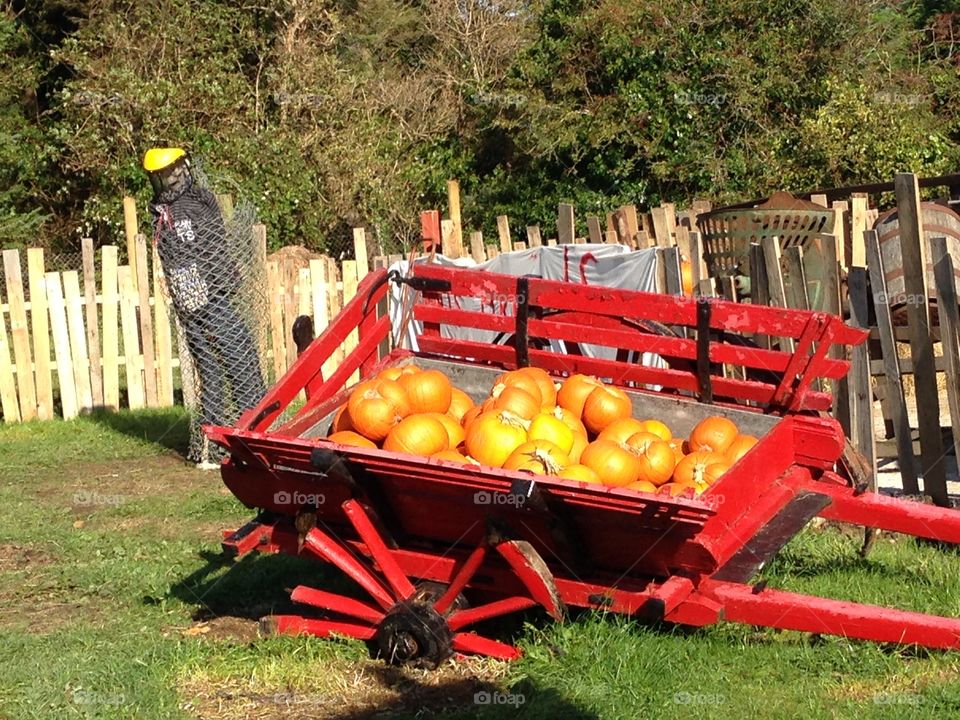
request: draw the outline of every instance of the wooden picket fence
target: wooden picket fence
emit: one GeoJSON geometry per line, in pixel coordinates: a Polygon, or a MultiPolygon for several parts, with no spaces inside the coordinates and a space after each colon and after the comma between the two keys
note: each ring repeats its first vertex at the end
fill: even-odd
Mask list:
{"type": "MultiPolygon", "coordinates": [[[[190,358],[180,351],[175,317],[164,289],[160,262],[143,235],[136,235],[126,250],[134,265],[120,264],[118,248],[110,244],[95,250],[92,240],[82,240],[82,268],[48,273],[42,248],[26,249],[26,278],[22,271],[20,250],[3,250],[4,283],[0,290],[0,408],[3,422],[72,418],[95,409],[152,408],[193,401],[190,358]]],[[[251,277],[260,277],[265,311],[260,333],[268,380],[279,378],[296,359],[297,351],[290,329],[297,315],[311,315],[318,334],[355,294],[358,283],[368,271],[364,230],[355,230],[356,258],[338,264],[327,256],[312,257],[308,264],[266,259],[266,234],[264,226],[254,227],[262,249],[251,277]]],[[[346,339],[339,358],[356,343],[356,337],[346,339]]],[[[339,360],[335,355],[323,371],[330,373],[339,360]]],[[[387,258],[373,258],[376,266],[386,264],[387,258]]]]}

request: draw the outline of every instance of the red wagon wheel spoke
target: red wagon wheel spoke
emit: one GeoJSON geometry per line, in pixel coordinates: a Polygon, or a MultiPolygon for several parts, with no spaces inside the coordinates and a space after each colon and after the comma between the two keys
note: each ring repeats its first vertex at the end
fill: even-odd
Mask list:
{"type": "Polygon", "coordinates": [[[488,547],[483,543],[471,553],[452,579],[448,588],[440,599],[434,605],[434,609],[441,614],[445,614],[479,568],[485,558],[488,547]]]}
{"type": "Polygon", "coordinates": [[[375,628],[353,623],[334,621],[310,619],[292,615],[271,616],[266,622],[274,632],[285,634],[308,634],[320,637],[329,637],[333,635],[341,635],[362,640],[371,640],[375,635],[375,628]]]}
{"type": "Polygon", "coordinates": [[[511,597],[456,612],[448,618],[448,625],[452,631],[456,631],[468,625],[483,621],[491,618],[527,609],[536,605],[536,601],[531,598],[523,597],[511,597]]]}
{"type": "Polygon", "coordinates": [[[337,613],[375,624],[383,620],[384,614],[375,608],[355,599],[300,585],[291,592],[291,600],[297,603],[305,604],[322,609],[333,611],[337,613]]]}
{"type": "Polygon", "coordinates": [[[458,633],[454,635],[452,643],[453,649],[459,652],[484,655],[503,660],[514,660],[522,656],[519,649],[511,645],[480,636],[472,633],[458,633]]]}
{"type": "Polygon", "coordinates": [[[497,544],[496,549],[507,562],[530,593],[532,598],[539,604],[556,620],[561,620],[564,615],[564,608],[553,582],[551,574],[536,551],[526,541],[507,541],[497,544]]]}
{"type": "Polygon", "coordinates": [[[415,589],[393,557],[383,541],[380,534],[375,527],[359,502],[351,499],[344,502],[342,506],[348,518],[379,567],[389,585],[399,599],[405,599],[414,594],[415,589]]]}
{"type": "Polygon", "coordinates": [[[323,559],[334,564],[365,589],[383,609],[387,610],[394,605],[395,600],[373,574],[339,542],[315,527],[308,532],[304,541],[304,546],[323,559]]]}

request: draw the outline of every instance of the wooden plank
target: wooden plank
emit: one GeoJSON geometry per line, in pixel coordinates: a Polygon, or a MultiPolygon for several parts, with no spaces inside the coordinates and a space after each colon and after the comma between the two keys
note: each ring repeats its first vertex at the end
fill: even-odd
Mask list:
{"type": "Polygon", "coordinates": [[[65,309],[64,297],[59,274],[54,271],[45,274],[45,285],[50,316],[51,332],[53,341],[63,419],[69,420],[77,416],[78,411],[74,372],[70,346],[68,326],[65,309]]]}
{"type": "MultiPolygon", "coordinates": [[[[769,286],[763,249],[758,243],[751,243],[749,251],[750,262],[751,304],[758,305],[770,305],[769,286]]],[[[756,335],[753,340],[762,348],[770,348],[772,343],[768,335],[756,335]]]]}
{"type": "Polygon", "coordinates": [[[670,247],[673,243],[669,227],[669,222],[667,216],[667,211],[663,206],[651,208],[650,214],[653,222],[655,242],[657,246],[663,248],[670,247]]]}
{"type": "MultiPolygon", "coordinates": [[[[465,256],[465,252],[463,240],[460,191],[459,182],[454,179],[449,179],[447,183],[448,204],[450,220],[453,226],[451,244],[451,253],[450,257],[457,258],[465,256]]],[[[364,278],[364,273],[360,270],[359,275],[360,280],[364,278]]]]}
{"type": "Polygon", "coordinates": [[[501,253],[497,245],[489,244],[484,247],[486,247],[486,254],[488,259],[492,259],[496,257],[501,253]]]}
{"type": "Polygon", "coordinates": [[[25,421],[37,419],[37,400],[30,343],[29,327],[27,317],[19,254],[18,250],[3,250],[3,259],[9,309],[11,341],[13,345],[19,395],[19,404],[21,419],[25,421]]]}
{"type": "MultiPolygon", "coordinates": [[[[343,296],[340,270],[334,260],[328,256],[324,256],[326,271],[329,312],[331,319],[336,317],[344,305],[342,300],[343,296]]],[[[333,357],[335,357],[338,364],[342,362],[345,356],[344,350],[341,344],[334,352],[333,357]]]]}
{"type": "Polygon", "coordinates": [[[90,380],[90,373],[83,313],[83,299],[80,291],[79,274],[75,271],[65,271],[63,275],[63,287],[74,379],[75,383],[77,409],[82,412],[92,410],[93,404],[90,380]]]}
{"type": "Polygon", "coordinates": [[[311,296],[312,294],[311,275],[309,267],[305,268],[300,268],[298,272],[298,316],[312,316],[313,305],[311,296]]]}
{"type": "Polygon", "coordinates": [[[710,297],[716,297],[715,287],[713,278],[705,278],[700,280],[697,286],[698,295],[705,298],[710,297]]]}
{"type": "Polygon", "coordinates": [[[666,263],[664,257],[664,248],[657,248],[656,253],[656,266],[655,270],[656,274],[656,292],[661,293],[666,293],[666,263]]]}
{"type": "MultiPolygon", "coordinates": [[[[358,285],[357,274],[357,269],[354,262],[349,261],[342,262],[343,302],[344,307],[355,297],[358,285]]],[[[349,355],[357,346],[359,342],[359,337],[358,330],[355,329],[350,331],[346,339],[345,348],[345,354],[349,355]]],[[[348,382],[350,385],[359,381],[359,369],[353,373],[353,374],[348,382]]]]}
{"type": "Polygon", "coordinates": [[[574,209],[571,204],[564,203],[560,203],[558,209],[557,230],[558,244],[573,244],[575,237],[575,226],[574,209]]]}
{"type": "Polygon", "coordinates": [[[679,295],[683,295],[682,278],[680,264],[680,250],[676,247],[663,249],[663,253],[665,268],[666,292],[670,294],[679,295]]]}
{"type": "Polygon", "coordinates": [[[136,263],[133,269],[137,274],[137,280],[135,284],[138,299],[140,340],[142,350],[145,403],[147,407],[155,407],[159,406],[157,380],[153,322],[150,305],[150,282],[147,245],[145,236],[138,233],[136,239],[136,263]]]}
{"type": "Polygon", "coordinates": [[[449,258],[453,257],[452,253],[454,252],[452,245],[453,241],[453,224],[451,220],[443,219],[441,222],[441,254],[449,258]]]}
{"type": "Polygon", "coordinates": [[[278,380],[286,372],[287,364],[286,348],[284,334],[283,309],[283,298],[279,267],[277,261],[267,261],[267,292],[270,322],[271,347],[273,358],[274,379],[278,380]]]}
{"type": "Polygon", "coordinates": [[[538,225],[533,225],[526,228],[529,247],[541,247],[543,243],[542,242],[540,228],[538,225]]]}
{"type": "Polygon", "coordinates": [[[953,259],[949,253],[945,237],[931,237],[930,241],[931,249],[931,258],[934,264],[934,276],[943,356],[947,363],[947,377],[953,380],[946,383],[948,401],[955,458],[960,462],[960,385],[957,381],[960,376],[960,314],[956,289],[953,259]]]}
{"type": "MultiPolygon", "coordinates": [[[[327,328],[331,319],[329,311],[329,293],[326,276],[326,264],[322,258],[310,259],[309,269],[313,307],[312,315],[314,323],[315,336],[319,337],[327,328]]],[[[322,376],[327,379],[336,369],[336,359],[332,357],[325,361],[322,367],[322,376]]],[[[385,267],[389,267],[389,258],[385,258],[385,267]]]]}
{"type": "Polygon", "coordinates": [[[483,242],[482,232],[478,231],[470,233],[471,256],[476,263],[482,263],[486,261],[486,254],[483,242]]]}
{"type": "Polygon", "coordinates": [[[505,215],[501,215],[496,218],[500,246],[500,252],[507,253],[511,251],[512,247],[512,242],[510,234],[509,221],[508,217],[505,215]]]}
{"type": "Polygon", "coordinates": [[[172,351],[172,342],[170,318],[162,272],[161,263],[157,250],[153,247],[152,254],[152,288],[154,304],[154,319],[157,393],[158,407],[168,407],[174,405],[174,393],[172,351]]]}
{"type": "Polygon", "coordinates": [[[3,412],[4,422],[11,423],[20,421],[19,402],[11,355],[11,343],[7,332],[2,299],[0,297],[0,408],[3,412]]]}
{"type": "Polygon", "coordinates": [[[102,362],[101,357],[99,319],[95,269],[95,252],[92,238],[83,238],[81,242],[82,248],[83,280],[83,289],[85,301],[85,310],[88,354],[90,363],[90,377],[92,398],[95,407],[102,407],[104,403],[102,362]]]}
{"type": "Polygon", "coordinates": [[[849,239],[847,235],[846,224],[846,220],[848,212],[848,203],[845,201],[834,201],[831,206],[834,211],[834,224],[833,235],[837,238],[838,246],[838,260],[842,269],[845,270],[849,264],[848,257],[849,239]]]}
{"type": "Polygon", "coordinates": [[[867,218],[867,198],[863,196],[856,196],[851,198],[850,204],[851,242],[851,266],[866,267],[866,248],[863,233],[868,229],[867,218]]]}
{"type": "Polygon", "coordinates": [[[121,331],[123,339],[124,359],[128,406],[131,410],[145,407],[145,398],[137,317],[138,293],[134,286],[132,269],[126,265],[121,265],[117,271],[120,300],[121,331]]]}
{"type": "Polygon", "coordinates": [[[126,250],[127,262],[130,267],[133,274],[132,278],[135,288],[138,275],[136,265],[136,237],[138,233],[138,224],[135,198],[128,196],[124,196],[122,202],[126,243],[126,250]]]}
{"type": "MultiPolygon", "coordinates": [[[[936,384],[928,302],[907,302],[907,314],[910,337],[911,356],[913,361],[917,407],[924,408],[924,412],[918,413],[921,449],[921,463],[924,493],[932,497],[937,505],[949,507],[939,413],[939,394],[936,384]]],[[[906,294],[908,298],[927,298],[926,283],[926,243],[920,219],[920,199],[916,176],[911,173],[897,173],[894,181],[900,232],[900,241],[906,294]]]]}
{"type": "Polygon", "coordinates": [[[595,216],[587,216],[587,226],[590,243],[595,244],[601,244],[604,242],[600,219],[595,216]]]}
{"type": "Polygon", "coordinates": [[[790,287],[788,295],[788,303],[791,308],[805,310],[810,310],[805,272],[803,262],[803,248],[799,245],[787,247],[783,252],[783,260],[786,267],[786,273],[790,278],[790,287]]]}
{"type": "MultiPolygon", "coordinates": [[[[780,261],[781,250],[779,240],[774,237],[764,237],[761,242],[769,292],[770,305],[782,308],[788,307],[786,294],[780,261]]],[[[788,352],[794,352],[795,346],[793,338],[783,337],[780,341],[780,348],[788,352]]]]}
{"type": "Polygon", "coordinates": [[[691,231],[699,231],[699,226],[697,222],[698,216],[711,212],[712,204],[710,201],[699,199],[695,199],[691,204],[691,210],[692,220],[691,231]]]}
{"type": "Polygon", "coordinates": [[[269,327],[269,312],[267,308],[268,299],[265,292],[267,285],[267,233],[265,225],[257,223],[253,227],[254,241],[253,266],[250,273],[250,281],[253,286],[252,293],[256,300],[256,315],[258,326],[256,336],[259,356],[265,360],[270,352],[269,327]]]}
{"type": "Polygon", "coordinates": [[[41,420],[53,419],[53,393],[50,354],[50,337],[45,282],[44,251],[42,248],[31,248],[27,250],[28,264],[28,284],[30,296],[30,315],[37,402],[37,417],[41,420]]]}
{"type": "MultiPolygon", "coordinates": [[[[839,255],[842,249],[838,246],[837,237],[831,234],[822,234],[820,238],[823,257],[823,303],[822,310],[837,316],[841,315],[839,255]]],[[[847,388],[845,379],[837,381],[831,380],[830,385],[833,402],[833,413],[841,422],[848,411],[848,405],[846,401],[847,388]]],[[[828,356],[832,358],[843,358],[845,354],[843,348],[833,344],[828,350],[828,356]]]]}
{"type": "Polygon", "coordinates": [[[523,251],[527,249],[527,242],[518,241],[513,244],[513,251],[523,251]]]}
{"type": "Polygon", "coordinates": [[[604,233],[604,242],[607,244],[619,244],[619,238],[617,232],[614,230],[605,230],[604,233]]]}
{"type": "Polygon", "coordinates": [[[626,245],[631,248],[638,248],[638,233],[640,229],[638,214],[635,206],[631,204],[620,207],[617,211],[618,231],[621,236],[621,243],[626,245]]]}
{"type": "MultiPolygon", "coordinates": [[[[353,228],[353,237],[355,257],[357,265],[357,272],[358,280],[362,281],[369,271],[369,267],[367,251],[367,241],[364,228],[360,227],[358,228],[353,228]]],[[[458,253],[455,257],[459,257],[458,253]]]]}
{"type": "Polygon", "coordinates": [[[549,238],[546,243],[548,247],[558,246],[557,245],[557,240],[554,238],[549,238]]]}
{"type": "Polygon", "coordinates": [[[119,336],[118,253],[116,246],[102,246],[101,251],[101,291],[103,342],[102,358],[103,362],[103,378],[104,406],[115,410],[119,409],[119,336]]]}
{"type": "Polygon", "coordinates": [[[176,338],[180,377],[184,406],[195,413],[200,411],[200,403],[198,394],[199,384],[192,354],[188,345],[183,327],[175,312],[173,317],[173,327],[176,338]]]}
{"type": "Polygon", "coordinates": [[[690,229],[684,225],[678,225],[675,230],[675,236],[676,246],[679,250],[682,259],[688,261],[691,259],[691,250],[690,229]]]}
{"type": "Polygon", "coordinates": [[[708,271],[706,261],[704,260],[702,236],[700,232],[690,232],[690,249],[694,283],[695,288],[701,280],[708,277],[708,271]]]}
{"type": "MultiPolygon", "coordinates": [[[[873,398],[869,365],[868,343],[863,343],[851,349],[851,366],[847,376],[848,382],[849,419],[851,431],[850,439],[855,448],[863,454],[871,470],[868,484],[869,490],[876,490],[876,451],[874,431],[873,398]]],[[[849,297],[850,317],[849,324],[855,327],[869,328],[868,311],[869,307],[867,273],[866,267],[850,266],[847,281],[849,297]]]]}
{"type": "Polygon", "coordinates": [[[829,207],[829,206],[826,194],[814,194],[810,196],[810,202],[821,206],[825,208],[829,207]]]}

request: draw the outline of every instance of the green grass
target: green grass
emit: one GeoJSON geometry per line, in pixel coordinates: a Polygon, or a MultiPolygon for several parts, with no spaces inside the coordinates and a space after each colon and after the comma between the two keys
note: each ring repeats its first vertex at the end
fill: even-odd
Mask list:
{"type": "MultiPolygon", "coordinates": [[[[521,643],[525,658],[509,665],[487,661],[462,662],[435,674],[396,670],[369,661],[362,643],[254,636],[251,619],[288,606],[285,589],[301,581],[344,588],[343,581],[315,564],[288,557],[248,557],[233,565],[220,558],[218,528],[236,527],[252,514],[223,489],[216,473],[201,473],[177,458],[187,439],[186,418],[176,409],[0,427],[0,718],[29,718],[360,717],[372,709],[393,710],[391,717],[414,717],[421,704],[435,709],[429,714],[446,718],[664,718],[951,718],[960,716],[960,654],[922,652],[731,624],[696,630],[649,627],[615,616],[581,612],[563,626],[530,614],[524,623],[504,624],[494,630],[521,643]],[[237,618],[242,631],[193,634],[197,618],[237,618]],[[476,692],[486,692],[506,704],[475,704],[476,692]],[[403,707],[403,696],[419,699],[403,707]]],[[[796,537],[763,574],[775,587],[960,617],[960,555],[902,538],[882,537],[867,560],[858,557],[856,536],[828,528],[808,530],[796,537]]]]}

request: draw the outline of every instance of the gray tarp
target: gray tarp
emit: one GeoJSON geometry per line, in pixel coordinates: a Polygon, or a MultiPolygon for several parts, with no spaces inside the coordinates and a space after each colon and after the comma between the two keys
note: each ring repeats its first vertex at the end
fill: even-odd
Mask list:
{"type": "MultiPolygon", "coordinates": [[[[467,268],[517,276],[527,275],[548,279],[642,291],[656,291],[656,249],[632,251],[621,245],[578,244],[538,248],[502,254],[482,264],[476,264],[471,258],[451,259],[438,254],[432,261],[443,266],[467,268]]],[[[513,304],[497,300],[460,297],[456,305],[461,309],[513,315],[513,304]]],[[[496,332],[441,325],[442,336],[485,342],[499,341],[496,332]]],[[[402,294],[404,286],[391,285],[391,316],[394,344],[398,346],[403,318],[402,294]]],[[[584,353],[592,357],[614,359],[616,350],[598,344],[582,345],[584,353]]],[[[411,321],[406,329],[404,347],[417,350],[416,336],[421,330],[420,324],[411,321]]],[[[663,362],[656,354],[644,353],[641,362],[646,365],[664,366],[663,362]]],[[[390,268],[406,275],[409,263],[405,260],[393,264],[390,268]]],[[[558,352],[566,352],[562,341],[551,341],[551,348],[558,352]]],[[[414,263],[430,262],[430,258],[419,258],[414,263]]],[[[629,308],[623,308],[623,315],[629,315],[629,308]]]]}

